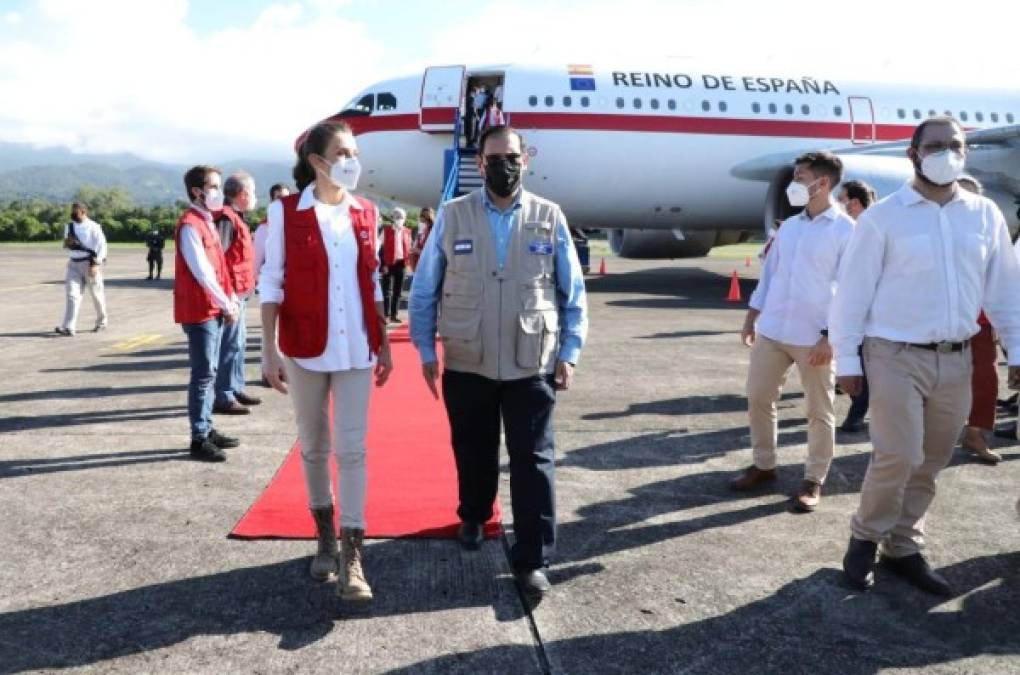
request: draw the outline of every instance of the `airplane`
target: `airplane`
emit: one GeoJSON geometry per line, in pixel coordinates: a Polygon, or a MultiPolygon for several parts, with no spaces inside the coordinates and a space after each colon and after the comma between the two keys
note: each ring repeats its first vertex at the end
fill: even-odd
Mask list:
{"type": "Polygon", "coordinates": [[[523,183],[529,189],[560,204],[573,227],[607,230],[611,250],[622,257],[665,259],[706,255],[712,247],[743,241],[796,211],[786,202],[785,189],[792,176],[794,159],[804,151],[829,149],[842,157],[846,180],[863,179],[883,196],[896,190],[914,174],[904,153],[915,126],[928,117],[951,114],[966,128],[970,150],[967,167],[1003,211],[1013,232],[1020,228],[1020,90],[992,90],[855,82],[811,76],[781,76],[752,68],[742,72],[666,67],[613,68],[583,64],[507,65],[472,67],[457,65],[428,67],[423,72],[371,84],[329,119],[347,121],[358,138],[364,169],[360,189],[385,199],[428,206],[481,186],[473,148],[466,146],[463,119],[469,88],[483,83],[494,94],[500,86],[506,122],[523,133],[531,160],[523,183]]]}

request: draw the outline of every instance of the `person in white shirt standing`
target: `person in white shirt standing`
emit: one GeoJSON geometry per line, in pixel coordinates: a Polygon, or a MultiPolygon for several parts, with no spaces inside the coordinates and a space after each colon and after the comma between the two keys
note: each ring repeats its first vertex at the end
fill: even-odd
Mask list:
{"type": "Polygon", "coordinates": [[[821,489],[831,464],[835,445],[834,378],[831,347],[828,340],[829,313],[844,252],[854,228],[854,222],[836,205],[831,192],[842,180],[842,160],[828,152],[810,152],[797,158],[787,197],[792,207],[804,207],[802,212],[784,221],[767,256],[761,278],[752,296],[742,332],[742,341],[752,348],[747,384],[753,464],[729,484],[736,491],[749,491],[776,480],[777,403],[790,368],[796,363],[805,393],[808,418],[808,454],[804,479],[793,499],[793,507],[801,511],[813,511],[820,501],[821,489]]]}
{"type": "Polygon", "coordinates": [[[107,256],[107,241],[100,225],[88,217],[88,206],[82,202],[74,202],[71,209],[71,222],[65,228],[63,247],[70,250],[65,276],[66,303],[63,321],[55,330],[59,335],[74,336],[84,288],[87,288],[92,299],[96,315],[96,321],[93,331],[97,332],[107,327],[107,314],[102,269],[102,264],[107,256]]]}
{"type": "MultiPolygon", "coordinates": [[[[254,265],[256,282],[260,274],[262,267],[265,261],[265,251],[266,239],[268,235],[268,222],[264,221],[259,224],[253,237],[253,241],[255,252],[255,258],[254,265]]],[[[269,189],[269,200],[270,204],[281,198],[291,194],[290,188],[286,185],[281,183],[276,183],[269,189]]]]}
{"type": "Polygon", "coordinates": [[[977,319],[982,306],[1008,349],[1010,386],[1020,383],[1020,269],[1001,210],[987,198],[960,189],[957,183],[965,165],[966,141],[961,125],[952,117],[933,117],[916,127],[907,154],[916,169],[913,180],[863,213],[847,252],[834,304],[831,331],[836,352],[840,387],[852,396],[861,389],[861,362],[856,357],[860,348],[868,375],[872,405],[870,431],[874,450],[862,485],[860,503],[851,523],[852,534],[842,567],[851,586],[864,591],[873,585],[877,551],[883,566],[924,591],[945,596],[953,595],[952,586],[923,557],[925,515],[935,495],[938,473],[948,464],[970,408],[972,365],[970,340],[979,330],[977,319]]]}

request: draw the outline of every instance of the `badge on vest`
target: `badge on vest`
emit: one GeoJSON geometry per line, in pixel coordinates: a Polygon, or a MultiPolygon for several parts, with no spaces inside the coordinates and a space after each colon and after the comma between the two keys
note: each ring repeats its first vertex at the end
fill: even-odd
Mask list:
{"type": "Polygon", "coordinates": [[[532,240],[529,244],[529,253],[536,255],[553,255],[553,246],[552,242],[541,240],[532,240]]]}
{"type": "Polygon", "coordinates": [[[454,255],[464,255],[473,253],[473,240],[456,240],[453,246],[454,255]]]}

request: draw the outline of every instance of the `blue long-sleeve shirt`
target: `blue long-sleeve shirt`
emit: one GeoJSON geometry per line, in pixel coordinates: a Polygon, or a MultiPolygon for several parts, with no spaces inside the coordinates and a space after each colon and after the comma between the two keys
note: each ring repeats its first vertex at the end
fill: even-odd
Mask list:
{"type": "MultiPolygon", "coordinates": [[[[441,246],[444,227],[443,212],[441,208],[415,271],[409,299],[410,335],[424,363],[436,362],[435,336],[437,329],[438,304],[441,296],[447,261],[441,246]]],[[[554,264],[557,302],[559,312],[561,339],[558,360],[577,364],[587,333],[586,297],[583,274],[565,218],[556,224],[554,264]]],[[[520,219],[521,206],[519,197],[507,211],[499,211],[483,189],[482,196],[496,248],[497,261],[501,270],[505,265],[507,252],[513,229],[520,219]]]]}

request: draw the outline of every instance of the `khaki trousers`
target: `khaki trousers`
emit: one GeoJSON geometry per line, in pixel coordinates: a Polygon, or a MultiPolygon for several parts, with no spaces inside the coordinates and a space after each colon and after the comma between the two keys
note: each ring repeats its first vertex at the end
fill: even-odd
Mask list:
{"type": "Polygon", "coordinates": [[[777,404],[791,366],[796,364],[805,394],[808,423],[808,457],[805,469],[805,478],[819,484],[824,482],[833,458],[835,440],[834,381],[834,367],[832,363],[825,366],[812,366],[807,362],[811,347],[794,346],[772,340],[759,334],[752,348],[747,386],[751,437],[754,465],[761,470],[773,470],[776,465],[776,448],[778,439],[777,416],[777,404]]]}
{"type": "Polygon", "coordinates": [[[83,288],[87,288],[91,297],[95,309],[97,326],[105,326],[107,322],[107,316],[103,278],[100,270],[94,280],[89,277],[90,264],[88,259],[77,261],[69,259],[65,275],[65,282],[66,298],[64,319],[61,325],[66,330],[75,331],[83,293],[83,288]]]}
{"type": "Polygon", "coordinates": [[[366,469],[366,446],[368,402],[372,383],[372,368],[330,372],[322,372],[305,369],[289,358],[284,358],[284,365],[297,422],[310,509],[333,506],[332,478],[329,468],[329,457],[331,450],[336,454],[339,473],[339,506],[341,527],[365,529],[366,469]],[[331,442],[329,415],[330,394],[332,398],[335,441],[331,442]]]}
{"type": "Polygon", "coordinates": [[[938,474],[950,461],[957,439],[969,412],[971,401],[972,356],[969,347],[954,353],[941,353],[875,338],[865,338],[863,356],[871,390],[871,414],[870,433],[874,449],[862,486],[860,505],[851,522],[853,537],[879,543],[887,556],[901,557],[919,552],[923,546],[923,530],[925,514],[935,495],[938,474]]]}

